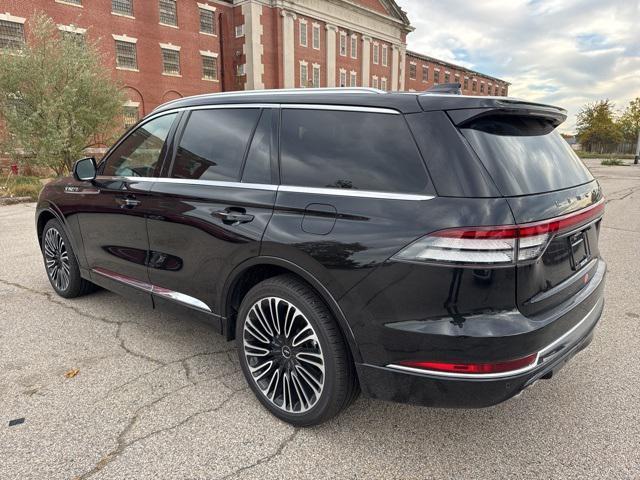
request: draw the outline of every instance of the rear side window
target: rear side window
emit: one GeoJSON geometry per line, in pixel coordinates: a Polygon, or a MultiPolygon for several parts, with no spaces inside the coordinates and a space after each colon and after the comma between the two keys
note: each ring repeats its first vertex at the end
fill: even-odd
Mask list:
{"type": "Polygon", "coordinates": [[[247,145],[260,115],[260,109],[213,109],[211,110],[197,110],[191,113],[187,124],[180,140],[171,175],[172,178],[179,178],[224,181],[238,181],[247,145]]]}
{"type": "Polygon", "coordinates": [[[553,125],[543,119],[512,116],[489,116],[472,122],[460,130],[477,154],[499,189],[506,196],[514,196],[548,192],[567,188],[590,182],[594,179],[570,147],[555,130],[553,125]]]}
{"type": "Polygon", "coordinates": [[[424,192],[428,184],[426,169],[402,115],[378,113],[325,110],[283,109],[282,114],[281,153],[281,181],[285,185],[408,193],[424,192]]]}

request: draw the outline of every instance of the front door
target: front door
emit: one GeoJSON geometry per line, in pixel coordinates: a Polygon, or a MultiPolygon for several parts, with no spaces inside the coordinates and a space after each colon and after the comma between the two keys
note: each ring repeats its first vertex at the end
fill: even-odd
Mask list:
{"type": "Polygon", "coordinates": [[[95,185],[100,193],[88,197],[82,211],[78,216],[88,265],[94,282],[127,295],[150,302],[148,273],[146,265],[149,247],[146,222],[151,204],[151,189],[167,150],[166,143],[177,114],[173,113],[154,118],[140,125],[118,144],[99,165],[95,185]]]}
{"type": "Polygon", "coordinates": [[[168,176],[159,179],[152,188],[156,213],[149,216],[148,225],[150,248],[149,277],[154,289],[154,302],[159,303],[166,301],[187,306],[218,318],[221,314],[218,303],[221,289],[232,268],[249,258],[259,254],[261,238],[272,214],[276,191],[275,169],[277,113],[279,109],[247,107],[243,108],[215,108],[191,112],[182,133],[178,132],[175,137],[180,138],[168,176]]]}

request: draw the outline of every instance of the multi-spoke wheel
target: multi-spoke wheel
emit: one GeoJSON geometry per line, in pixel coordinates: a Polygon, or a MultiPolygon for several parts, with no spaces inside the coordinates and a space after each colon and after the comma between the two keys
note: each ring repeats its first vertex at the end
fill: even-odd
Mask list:
{"type": "Polygon", "coordinates": [[[48,277],[52,286],[58,295],[68,298],[76,297],[84,294],[93,289],[93,284],[85,280],[81,277],[79,267],[70,242],[63,228],[58,220],[53,219],[48,221],[44,228],[41,240],[42,252],[48,277]]]}
{"type": "Polygon", "coordinates": [[[291,275],[285,275],[266,280],[254,287],[244,298],[239,313],[236,334],[241,365],[251,387],[263,404],[278,417],[296,425],[310,425],[320,423],[335,415],[352,401],[358,391],[353,364],[339,329],[330,313],[319,297],[310,287],[291,275]]]}
{"type": "Polygon", "coordinates": [[[48,275],[51,281],[57,289],[63,291],[68,289],[70,281],[70,268],[68,252],[63,239],[60,233],[55,227],[51,227],[46,232],[44,236],[43,244],[45,261],[48,275]]]}

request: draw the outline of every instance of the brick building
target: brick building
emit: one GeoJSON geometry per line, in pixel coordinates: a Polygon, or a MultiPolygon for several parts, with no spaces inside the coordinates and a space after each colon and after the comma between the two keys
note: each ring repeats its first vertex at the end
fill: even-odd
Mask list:
{"type": "Polygon", "coordinates": [[[368,86],[389,90],[423,90],[434,84],[458,81],[464,85],[463,93],[477,95],[507,95],[508,82],[406,50],[406,36],[413,30],[406,15],[393,0],[0,0],[0,48],[17,48],[29,38],[29,18],[40,10],[53,18],[62,32],[76,33],[98,41],[110,73],[123,83],[128,99],[125,111],[125,123],[129,125],[165,101],[193,94],[247,89],[316,87],[368,86]]]}

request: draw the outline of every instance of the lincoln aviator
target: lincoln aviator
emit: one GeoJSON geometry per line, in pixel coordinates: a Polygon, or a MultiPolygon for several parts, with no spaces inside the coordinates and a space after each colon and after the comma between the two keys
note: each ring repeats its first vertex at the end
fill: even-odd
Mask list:
{"type": "MultiPolygon", "coordinates": [[[[103,287],[158,309],[169,309],[206,322],[236,345],[241,369],[252,391],[265,408],[285,422],[301,426],[322,423],[349,406],[360,393],[372,398],[436,407],[487,407],[509,399],[541,379],[548,379],[590,342],[603,309],[605,266],[597,246],[605,204],[600,186],[555,129],[567,118],[565,109],[503,97],[468,97],[443,93],[389,93],[371,89],[342,88],[224,93],[183,98],[161,105],[123,135],[97,163],[92,157],[76,161],[72,176],[48,183],[39,197],[36,215],[37,234],[50,284],[58,295],[71,299],[103,287]]],[[[573,375],[589,375],[583,369],[574,369],[573,375]]]]}

